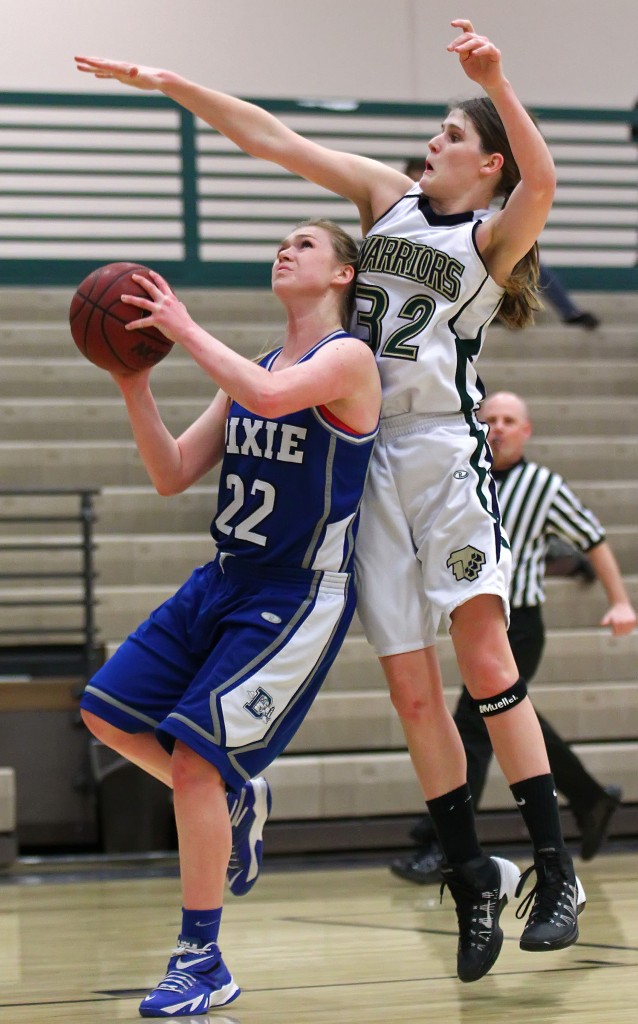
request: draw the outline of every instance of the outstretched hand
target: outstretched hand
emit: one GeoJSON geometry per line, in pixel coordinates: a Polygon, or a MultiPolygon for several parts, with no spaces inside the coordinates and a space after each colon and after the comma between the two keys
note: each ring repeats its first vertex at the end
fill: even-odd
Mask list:
{"type": "Polygon", "coordinates": [[[464,19],[458,19],[451,22],[452,26],[461,29],[462,33],[447,46],[448,51],[457,53],[463,70],[468,78],[480,85],[486,90],[495,85],[503,78],[500,50],[485,36],[478,35],[474,30],[471,21],[464,19]]]}
{"type": "Polygon", "coordinates": [[[112,79],[133,87],[144,90],[160,89],[162,69],[147,67],[130,63],[100,58],[81,56],[74,57],[76,68],[81,72],[92,74],[97,78],[104,79],[112,79]]]}
{"type": "Polygon", "coordinates": [[[183,338],[185,333],[194,323],[185,306],[177,297],[166,280],[155,271],[149,270],[149,276],[138,274],[132,275],[133,280],[142,285],[148,294],[148,298],[126,294],[121,295],[121,301],[147,311],[148,315],[127,323],[126,330],[132,330],[154,326],[158,329],[171,341],[179,343],[183,338]]]}

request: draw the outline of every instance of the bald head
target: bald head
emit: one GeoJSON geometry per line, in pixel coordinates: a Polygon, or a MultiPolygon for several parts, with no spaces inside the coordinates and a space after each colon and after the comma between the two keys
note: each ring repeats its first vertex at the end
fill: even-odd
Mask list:
{"type": "Polygon", "coordinates": [[[523,457],[525,445],[532,432],[528,409],[524,400],[514,393],[502,391],[493,394],[483,402],[478,415],[481,420],[489,425],[489,442],[493,455],[495,470],[506,469],[518,462],[523,457]]]}

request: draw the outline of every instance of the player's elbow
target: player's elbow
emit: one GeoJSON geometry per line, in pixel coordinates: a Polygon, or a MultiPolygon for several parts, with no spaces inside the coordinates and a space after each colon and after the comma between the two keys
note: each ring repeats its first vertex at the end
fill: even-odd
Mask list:
{"type": "Polygon", "coordinates": [[[527,184],[528,188],[533,191],[535,202],[539,205],[544,205],[550,207],[554,200],[557,184],[556,170],[553,163],[540,166],[531,181],[528,179],[527,184]]]}
{"type": "Polygon", "coordinates": [[[557,186],[557,180],[555,172],[552,167],[552,172],[548,174],[544,181],[539,184],[539,193],[542,201],[551,206],[554,200],[557,186]]]}
{"type": "Polygon", "coordinates": [[[280,162],[281,156],[281,148],[275,135],[271,133],[265,133],[250,141],[250,148],[246,147],[246,150],[252,157],[270,162],[280,162]]]}
{"type": "Polygon", "coordinates": [[[305,177],[304,168],[296,171],[301,155],[306,152],[308,142],[302,136],[274,118],[271,122],[258,133],[253,135],[250,140],[250,148],[246,147],[246,151],[253,157],[277,164],[295,173],[299,173],[301,177],[305,177]]]}
{"type": "Polygon", "coordinates": [[[173,477],[157,476],[152,476],[151,481],[158,495],[162,497],[170,497],[182,493],[186,490],[188,485],[183,481],[173,477]]]}
{"type": "Polygon", "coordinates": [[[158,495],[162,497],[170,497],[182,492],[181,489],[163,482],[154,482],[154,487],[158,495]]]}
{"type": "Polygon", "coordinates": [[[247,408],[255,415],[267,420],[275,419],[291,411],[290,406],[290,397],[277,386],[274,378],[268,380],[262,385],[252,391],[246,402],[247,408]]]}

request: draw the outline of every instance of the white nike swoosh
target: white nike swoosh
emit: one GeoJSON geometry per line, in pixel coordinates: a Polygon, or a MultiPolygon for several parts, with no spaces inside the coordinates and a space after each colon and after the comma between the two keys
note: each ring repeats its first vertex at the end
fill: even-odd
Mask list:
{"type": "Polygon", "coordinates": [[[190,967],[201,965],[205,961],[211,959],[215,959],[209,955],[211,954],[205,954],[207,955],[188,960],[180,958],[176,961],[176,968],[181,969],[187,969],[190,967]]]}
{"type": "Polygon", "coordinates": [[[516,798],[516,802],[518,806],[523,806],[526,804],[526,800],[523,798],[520,799],[516,798]]]}
{"type": "MultiPolygon", "coordinates": [[[[179,1016],[179,1012],[188,1007],[190,1013],[204,1012],[207,1006],[204,1006],[202,1010],[197,1010],[206,998],[204,995],[200,995],[200,996],[178,1003],[163,1007],[162,1012],[167,1015],[173,1014],[179,1016]]],[[[152,997],[149,996],[142,1001],[145,1002],[152,997]]]]}

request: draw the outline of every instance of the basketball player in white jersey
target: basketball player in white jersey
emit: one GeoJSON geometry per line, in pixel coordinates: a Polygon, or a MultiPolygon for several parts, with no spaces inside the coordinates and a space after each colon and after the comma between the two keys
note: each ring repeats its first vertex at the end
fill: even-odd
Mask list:
{"type": "Polygon", "coordinates": [[[585,896],[562,838],[556,796],[541,730],[507,642],[509,550],[501,529],[484,426],[474,416],[484,390],[474,368],[489,324],[497,313],[509,326],[520,327],[532,321],[538,272],[537,240],[549,213],[555,189],[555,169],[546,144],[504,74],[499,49],[464,19],[451,22],[460,32],[448,47],[469,79],[481,86],[487,96],[453,106],[427,148],[419,184],[379,161],[328,149],[296,133],[259,107],[198,85],[170,71],[77,57],[78,70],[144,89],[159,89],[256,157],[273,161],[357,204],[364,237],[354,330],[375,349],[383,385],[382,423],[363,506],[357,561],[359,610],[368,638],[380,657],[416,771],[446,859],[442,873],[456,903],[459,925],[457,975],[468,983],[482,977],[496,961],[504,938],[498,919],[503,905],[519,890],[517,869],[510,862],[484,856],[476,835],[462,742],[444,703],[434,637],[441,619],[449,627],[462,677],[485,720],[494,749],[530,833],[535,853],[536,884],[519,912],[529,914],[519,945],[534,952],[562,948],[576,942],[585,896]]]}
{"type": "Polygon", "coordinates": [[[354,551],[362,495],[378,425],[382,390],[374,357],[367,346],[347,333],[357,254],[355,242],[337,225],[322,219],[301,224],[281,243],[272,270],[273,290],[284,306],[288,320],[284,343],[256,363],[237,354],[192,321],[186,309],[159,274],[137,278],[148,298],[122,297],[148,315],[128,325],[132,329],[153,324],[188,353],[219,387],[208,409],[176,440],[165,427],[152,394],[148,370],[117,377],[143,463],[160,495],[181,493],[222,459],[217,506],[211,527],[217,550],[214,560],[196,569],[180,589],[131,634],[89,682],[81,699],[82,717],[94,736],[173,788],[183,901],[181,927],[165,978],[141,1001],[140,1014],[146,1017],[192,1016],[233,1001],[240,992],[222,959],[217,942],[232,838],[227,792],[242,798],[245,786],[281,753],[305,716],[346,635],[355,608],[354,551]]]}

